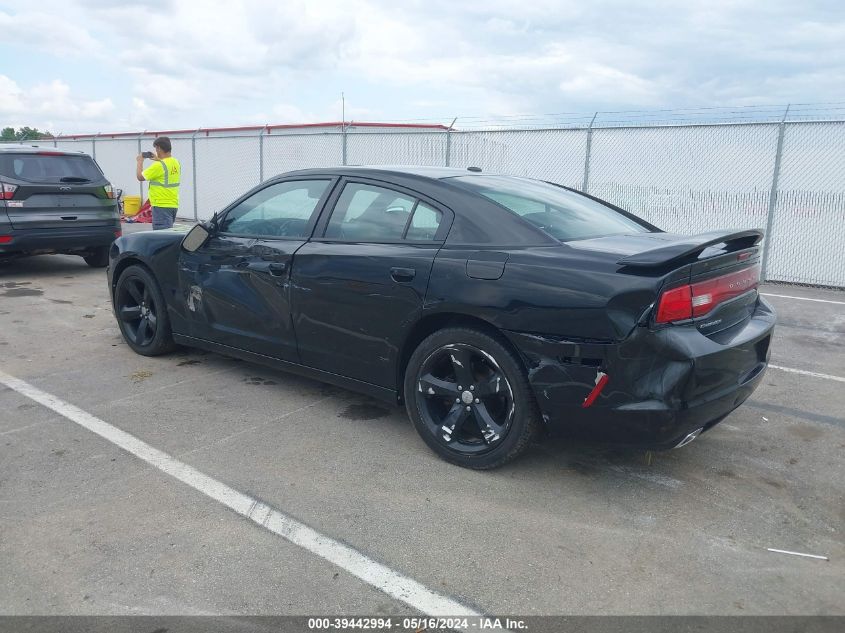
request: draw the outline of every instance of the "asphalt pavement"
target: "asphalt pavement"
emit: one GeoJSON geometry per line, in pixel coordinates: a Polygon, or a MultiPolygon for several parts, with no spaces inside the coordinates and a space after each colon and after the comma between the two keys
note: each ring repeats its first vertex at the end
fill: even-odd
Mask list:
{"type": "Polygon", "coordinates": [[[53,398],[51,406],[0,383],[0,614],[403,614],[425,612],[394,587],[406,581],[475,612],[507,614],[845,614],[845,394],[845,292],[771,284],[762,289],[779,314],[770,368],[753,398],[711,431],[681,450],[652,454],[563,439],[538,443],[514,464],[492,472],[467,471],[439,460],[416,434],[403,411],[327,385],[209,353],[185,350],[154,359],[136,355],[123,343],[110,308],[104,273],[71,256],[40,256],[0,266],[0,371],[53,398]],[[296,542],[289,527],[273,532],[270,519],[243,516],[202,487],[218,484],[318,535],[315,541],[296,542]],[[138,457],[145,445],[167,454],[180,469],[207,477],[203,486],[138,457]],[[138,440],[136,454],[78,422],[95,419],[138,440]],[[384,585],[355,570],[355,560],[389,572],[384,585]],[[338,562],[325,553],[336,543],[352,557],[338,562]],[[772,552],[768,548],[828,557],[828,561],[772,552]]]}

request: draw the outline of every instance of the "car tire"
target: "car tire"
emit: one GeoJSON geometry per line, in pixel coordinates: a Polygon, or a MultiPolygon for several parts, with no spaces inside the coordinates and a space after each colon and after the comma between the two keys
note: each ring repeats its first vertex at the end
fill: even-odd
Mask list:
{"type": "Polygon", "coordinates": [[[148,356],[156,356],[172,351],[176,346],[173,340],[169,322],[166,303],[162,292],[155,278],[145,267],[133,265],[125,269],[121,274],[115,288],[114,301],[114,309],[122,335],[127,344],[138,354],[148,356]]]}
{"type": "Polygon", "coordinates": [[[497,468],[514,459],[525,451],[540,431],[539,411],[522,363],[505,342],[480,330],[465,328],[447,328],[436,332],[423,340],[412,354],[405,371],[404,394],[407,412],[420,436],[437,454],[447,461],[463,467],[482,470],[497,468]]]}
{"type": "Polygon", "coordinates": [[[96,268],[103,268],[108,266],[109,262],[109,247],[98,247],[93,250],[87,255],[83,256],[84,261],[90,266],[96,268]]]}

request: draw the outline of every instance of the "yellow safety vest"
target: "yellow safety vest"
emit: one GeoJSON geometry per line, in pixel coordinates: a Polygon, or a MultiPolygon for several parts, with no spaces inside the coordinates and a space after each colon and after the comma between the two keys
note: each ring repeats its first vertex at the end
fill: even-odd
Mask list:
{"type": "Polygon", "coordinates": [[[152,206],[177,209],[179,205],[179,191],[181,168],[179,161],[173,157],[168,157],[164,159],[154,159],[153,164],[142,172],[143,176],[149,182],[149,198],[152,206]]]}

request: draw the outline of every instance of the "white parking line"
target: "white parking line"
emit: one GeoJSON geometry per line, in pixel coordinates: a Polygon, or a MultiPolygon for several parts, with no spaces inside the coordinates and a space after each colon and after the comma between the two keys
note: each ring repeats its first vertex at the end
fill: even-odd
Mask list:
{"type": "Polygon", "coordinates": [[[785,295],[769,293],[759,293],[763,296],[772,297],[777,297],[791,299],[834,304],[845,305],[845,301],[840,301],[820,299],[804,297],[785,295]]]}
{"type": "Polygon", "coordinates": [[[845,382],[845,378],[837,376],[820,373],[804,370],[780,366],[769,363],[769,367],[775,369],[787,372],[818,378],[841,382],[845,382]]]}
{"type": "Polygon", "coordinates": [[[317,531],[248,495],[236,490],[157,449],[128,433],[24,381],[0,371],[0,383],[46,407],[141,459],[154,467],[224,505],[269,531],[337,566],[390,596],[427,615],[434,616],[479,616],[480,614],[452,599],[432,591],[420,583],[317,531]]]}

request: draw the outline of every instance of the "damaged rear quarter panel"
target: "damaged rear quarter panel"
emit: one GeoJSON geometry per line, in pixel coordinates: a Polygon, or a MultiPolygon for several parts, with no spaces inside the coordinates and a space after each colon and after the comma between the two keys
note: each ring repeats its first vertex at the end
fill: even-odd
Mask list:
{"type": "Polygon", "coordinates": [[[511,250],[497,249],[508,254],[503,274],[497,279],[478,279],[467,276],[467,261],[479,257],[480,249],[460,248],[442,249],[435,260],[426,299],[426,311],[469,313],[487,321],[501,330],[534,332],[579,340],[618,341],[624,339],[633,329],[642,315],[655,301],[662,277],[619,274],[619,266],[600,254],[579,252],[565,245],[549,247],[529,247],[511,250]]]}

